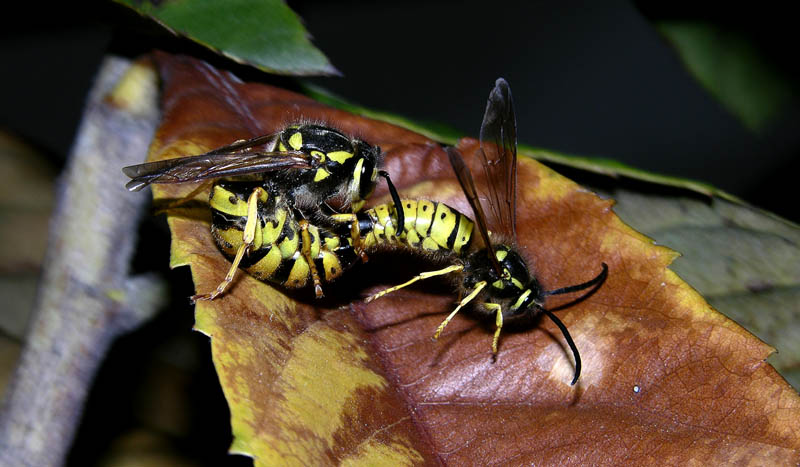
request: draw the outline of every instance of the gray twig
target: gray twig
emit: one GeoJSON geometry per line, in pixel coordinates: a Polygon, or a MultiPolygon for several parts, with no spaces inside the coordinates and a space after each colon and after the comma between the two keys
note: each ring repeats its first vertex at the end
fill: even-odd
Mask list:
{"type": "Polygon", "coordinates": [[[153,314],[164,293],[164,286],[152,278],[129,278],[128,270],[135,243],[138,222],[146,200],[145,196],[131,196],[124,188],[125,178],[119,168],[143,161],[158,119],[156,78],[152,69],[118,58],[106,58],[88,100],[83,118],[68,164],[57,189],[57,205],[50,226],[49,243],[36,305],[20,360],[0,411],[0,466],[46,466],[62,464],[79,422],[85,399],[96,371],[110,344],[118,335],[139,325],[153,314]],[[127,87],[116,86],[123,76],[127,87]]]}

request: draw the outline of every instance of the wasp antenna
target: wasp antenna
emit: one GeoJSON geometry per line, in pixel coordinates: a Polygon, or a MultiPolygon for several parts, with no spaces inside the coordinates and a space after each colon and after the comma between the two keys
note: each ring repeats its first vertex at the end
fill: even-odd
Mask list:
{"type": "Polygon", "coordinates": [[[551,295],[556,295],[569,293],[586,289],[604,281],[607,276],[608,271],[608,267],[606,263],[601,263],[603,270],[594,278],[587,282],[554,290],[550,291],[546,291],[542,294],[546,296],[551,295]]]}
{"type": "Polygon", "coordinates": [[[542,308],[542,310],[559,328],[573,353],[575,361],[575,370],[574,377],[570,384],[570,385],[574,385],[579,378],[581,370],[581,360],[579,352],[565,325],[550,311],[542,308]]]}
{"type": "Polygon", "coordinates": [[[379,170],[379,175],[385,178],[389,191],[391,197],[395,205],[395,209],[397,213],[397,219],[398,225],[396,230],[399,236],[404,230],[404,210],[398,193],[390,178],[389,173],[383,170],[379,170]]]}

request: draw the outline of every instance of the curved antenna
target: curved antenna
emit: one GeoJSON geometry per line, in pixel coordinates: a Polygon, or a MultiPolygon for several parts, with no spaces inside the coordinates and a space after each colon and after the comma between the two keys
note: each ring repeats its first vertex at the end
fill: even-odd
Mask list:
{"type": "Polygon", "coordinates": [[[608,270],[607,264],[603,262],[602,265],[602,270],[595,278],[583,283],[558,289],[543,292],[543,296],[565,294],[586,289],[604,281],[607,276],[608,270]]]}
{"type": "Polygon", "coordinates": [[[377,173],[386,179],[389,192],[394,204],[397,215],[397,222],[398,226],[396,228],[397,235],[403,234],[404,228],[404,211],[400,197],[387,171],[381,170],[377,173]]]}
{"type": "Polygon", "coordinates": [[[509,85],[503,78],[498,78],[488,98],[485,112],[480,131],[480,151],[484,172],[488,186],[488,195],[489,205],[487,221],[490,230],[512,240],[516,241],[516,191],[517,145],[516,120],[512,97],[509,85]]]}
{"type": "Polygon", "coordinates": [[[581,361],[579,352],[572,338],[565,325],[553,313],[546,309],[540,308],[561,331],[571,350],[572,350],[575,361],[575,371],[573,379],[569,385],[574,385],[579,378],[581,370],[581,361]]]}
{"type": "Polygon", "coordinates": [[[489,233],[486,223],[486,218],[480,203],[473,179],[469,170],[466,166],[460,153],[456,148],[448,146],[444,149],[447,153],[452,167],[467,199],[473,211],[478,229],[485,244],[489,258],[495,271],[499,277],[503,277],[503,270],[498,261],[490,240],[489,233]]]}
{"type": "MultiPolygon", "coordinates": [[[[581,369],[581,362],[579,352],[565,325],[550,311],[541,307],[537,307],[543,312],[558,326],[573,353],[575,361],[575,376],[570,384],[574,385],[577,381],[579,377],[581,369]]],[[[587,289],[602,282],[606,279],[608,272],[608,266],[603,261],[602,266],[602,270],[595,278],[583,283],[543,292],[543,296],[564,294],[587,289]]]]}

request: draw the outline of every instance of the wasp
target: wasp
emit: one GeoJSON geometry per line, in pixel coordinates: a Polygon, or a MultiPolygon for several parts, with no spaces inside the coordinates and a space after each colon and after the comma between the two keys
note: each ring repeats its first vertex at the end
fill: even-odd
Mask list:
{"type": "Polygon", "coordinates": [[[210,197],[210,204],[212,217],[211,230],[212,238],[222,253],[232,264],[226,277],[212,293],[195,295],[192,300],[212,300],[221,294],[232,281],[237,270],[241,268],[257,279],[278,284],[288,288],[302,288],[312,281],[318,296],[322,296],[320,283],[333,281],[358,261],[359,255],[356,251],[350,232],[339,232],[308,222],[296,209],[291,207],[286,194],[271,183],[228,180],[220,180],[212,186],[210,197]]]}
{"type": "MultiPolygon", "coordinates": [[[[305,264],[313,281],[316,295],[323,296],[320,276],[316,268],[320,238],[317,226],[342,225],[331,217],[341,210],[359,211],[376,187],[378,175],[386,179],[393,200],[399,203],[399,197],[387,172],[377,169],[383,163],[383,154],[379,147],[348,136],[333,128],[315,124],[294,124],[276,133],[238,141],[203,154],[140,164],[123,168],[123,172],[133,179],[125,186],[131,191],[138,191],[150,184],[171,184],[204,181],[199,187],[173,206],[192,198],[211,185],[212,233],[218,246],[233,262],[225,279],[212,294],[197,295],[195,299],[212,299],[221,294],[232,280],[236,270],[242,265],[260,278],[297,287],[304,286],[300,264],[305,264]],[[262,255],[272,262],[269,267],[257,262],[262,255]],[[301,261],[288,262],[297,255],[303,256],[301,261]],[[279,249],[281,253],[280,261],[274,256],[279,249]],[[239,240],[235,242],[232,236],[239,235],[239,240]],[[275,265],[282,262],[283,270],[275,265]],[[235,253],[229,252],[235,246],[235,253]]],[[[351,240],[357,255],[366,262],[366,256],[357,223],[351,223],[351,231],[345,236],[330,234],[331,238],[351,240]]],[[[397,212],[398,222],[402,223],[404,213],[397,212]]]]}
{"type": "Polygon", "coordinates": [[[516,161],[517,157],[516,122],[510,89],[506,81],[500,77],[490,94],[480,131],[480,153],[488,184],[488,193],[480,197],[471,174],[458,150],[452,146],[444,148],[474,215],[474,220],[485,247],[470,252],[473,223],[464,215],[442,203],[430,204],[435,212],[423,213],[425,202],[400,200],[405,221],[400,229],[392,228],[392,213],[388,210],[368,221],[363,219],[378,212],[369,211],[359,214],[367,244],[394,242],[413,250],[439,251],[440,258],[448,265],[443,269],[421,273],[405,283],[386,289],[365,299],[369,302],[423,279],[446,275],[455,286],[461,299],[456,307],[435,330],[434,338],[438,338],[454,316],[469,304],[480,317],[493,318],[496,326],[492,343],[492,354],[497,355],[499,337],[504,324],[523,319],[528,320],[540,314],[546,315],[561,331],[574,356],[575,370],[571,386],[577,382],[581,371],[580,354],[567,328],[556,315],[545,307],[546,297],[585,290],[602,283],[608,275],[608,266],[602,262],[600,273],[586,282],[551,290],[543,288],[516,245],[516,161]],[[481,199],[487,200],[487,209],[483,209],[481,199]],[[421,218],[423,229],[415,227],[421,218]]]}
{"type": "Polygon", "coordinates": [[[310,223],[288,204],[285,195],[268,183],[226,180],[221,180],[212,187],[210,201],[212,217],[211,234],[220,251],[233,263],[228,274],[213,293],[194,295],[193,300],[210,300],[219,296],[232,281],[236,272],[240,267],[259,280],[275,283],[287,288],[303,288],[310,282],[317,284],[333,281],[359,261],[352,235],[352,223],[358,223],[364,250],[370,253],[386,246],[400,245],[446,257],[466,251],[470,244],[473,224],[467,217],[441,203],[428,200],[403,200],[383,204],[352,214],[335,214],[331,216],[335,223],[330,227],[310,223]],[[398,218],[398,202],[402,203],[404,215],[398,218]],[[453,232],[444,238],[437,233],[453,232]]]}

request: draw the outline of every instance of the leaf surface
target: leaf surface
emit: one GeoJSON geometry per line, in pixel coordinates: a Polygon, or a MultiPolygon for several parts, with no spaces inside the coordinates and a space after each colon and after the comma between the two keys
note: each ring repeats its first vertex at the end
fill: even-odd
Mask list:
{"type": "Polygon", "coordinates": [[[626,190],[615,190],[614,195],[618,202],[614,209],[623,219],[660,243],[683,253],[671,267],[696,288],[714,307],[778,349],[769,360],[784,377],[796,388],[800,387],[800,229],[795,225],[752,207],[716,198],[710,199],[687,196],[668,196],[638,193],[626,190]]]}
{"type": "MultiPolygon", "coordinates": [[[[612,211],[613,202],[600,198],[531,159],[520,158],[517,224],[520,248],[546,290],[594,278],[604,261],[610,266],[608,280],[586,300],[570,304],[571,297],[550,297],[547,304],[565,322],[582,354],[584,369],[577,386],[569,386],[573,370],[571,356],[557,328],[545,319],[503,333],[496,362],[491,358],[492,323],[483,323],[466,314],[456,316],[437,342],[430,338],[457,298],[442,284],[429,280],[366,305],[359,298],[434,266],[399,254],[378,255],[326,288],[327,300],[315,301],[311,292],[288,293],[241,273],[224,297],[196,306],[196,328],[210,336],[214,360],[232,415],[233,451],[253,455],[258,465],[351,463],[370,464],[620,464],[756,462],[795,463],[800,460],[800,398],[765,360],[773,349],[712,308],[668,267],[677,254],[627,227],[612,211]]],[[[281,89],[242,82],[191,58],[157,55],[164,83],[163,123],[151,147],[151,160],[200,153],[242,138],[273,132],[298,119],[324,122],[379,146],[387,153],[386,168],[404,196],[435,198],[470,214],[441,146],[416,133],[329,107],[281,89]]],[[[172,212],[168,220],[173,233],[172,266],[190,265],[198,293],[214,289],[230,266],[211,241],[207,206],[172,212]]],[[[458,145],[477,175],[477,141],[463,138],[458,145]]],[[[179,198],[193,186],[156,186],[155,198],[179,198]]],[[[383,185],[375,194],[375,202],[387,200],[383,185]]]]}
{"type": "Polygon", "coordinates": [[[150,1],[116,0],[141,14],[150,17],[172,31],[183,35],[240,63],[247,63],[270,73],[297,75],[335,75],[339,72],[331,65],[323,53],[311,44],[309,35],[298,16],[281,0],[180,0],[150,1]]]}
{"type": "Polygon", "coordinates": [[[796,90],[790,81],[769,62],[743,34],[730,31],[710,23],[699,21],[665,21],[657,26],[662,35],[674,46],[679,57],[693,76],[717,99],[751,131],[763,131],[786,107],[796,90]]]}

